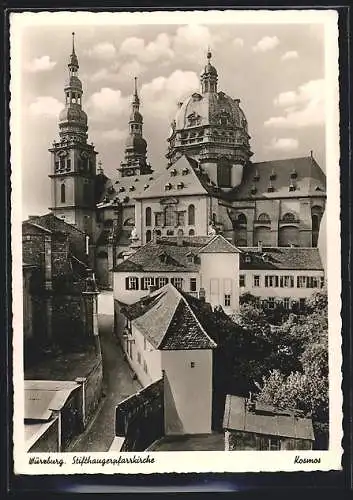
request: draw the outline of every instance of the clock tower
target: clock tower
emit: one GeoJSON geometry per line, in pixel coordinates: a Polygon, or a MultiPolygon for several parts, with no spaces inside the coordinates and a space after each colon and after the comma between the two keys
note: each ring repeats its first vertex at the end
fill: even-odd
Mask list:
{"type": "Polygon", "coordinates": [[[48,150],[51,154],[51,170],[49,176],[51,180],[51,194],[52,204],[51,209],[55,216],[85,232],[92,239],[94,231],[95,211],[96,202],[95,197],[96,153],[93,143],[87,143],[88,135],[87,115],[82,108],[82,83],[78,76],[79,63],[75,51],[74,34],[73,32],[72,49],[68,66],[68,79],[64,89],[65,99],[65,107],[59,114],[59,141],[54,141],[52,147],[48,150]]]}

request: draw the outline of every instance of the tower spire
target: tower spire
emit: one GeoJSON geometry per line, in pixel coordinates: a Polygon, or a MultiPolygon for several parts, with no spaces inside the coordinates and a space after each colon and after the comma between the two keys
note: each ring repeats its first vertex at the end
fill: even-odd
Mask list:
{"type": "Polygon", "coordinates": [[[72,54],[75,55],[75,32],[72,32],[72,54]]]}
{"type": "Polygon", "coordinates": [[[206,55],[207,59],[207,63],[205,66],[200,78],[201,82],[202,93],[217,92],[217,88],[218,74],[216,69],[211,63],[212,53],[210,47],[208,47],[206,55]]]}
{"type": "Polygon", "coordinates": [[[134,89],[132,103],[134,112],[135,111],[139,111],[140,100],[138,95],[137,82],[137,78],[135,75],[134,80],[134,89]]]}

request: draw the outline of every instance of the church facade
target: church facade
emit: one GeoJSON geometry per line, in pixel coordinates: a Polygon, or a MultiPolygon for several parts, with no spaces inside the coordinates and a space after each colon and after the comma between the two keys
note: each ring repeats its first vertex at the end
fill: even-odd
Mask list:
{"type": "Polygon", "coordinates": [[[147,143],[143,136],[143,124],[136,78],[132,99],[125,153],[115,179],[108,179],[100,163],[96,164],[96,152],[93,144],[89,144],[87,115],[82,108],[82,84],[78,75],[79,64],[74,45],[68,66],[69,78],[65,88],[65,108],[59,115],[59,138],[50,149],[51,156],[52,210],[54,214],[84,231],[89,239],[90,256],[100,287],[113,287],[113,269],[140,247],[159,238],[187,238],[222,235],[238,248],[293,247],[316,249],[321,220],[325,209],[326,193],[325,175],[311,153],[307,157],[261,162],[252,162],[251,140],[246,117],[240,105],[240,99],[231,97],[218,89],[218,72],[211,63],[212,55],[208,51],[206,64],[200,76],[200,90],[191,94],[179,105],[170,130],[164,171],[154,171],[147,159],[147,143]]]}

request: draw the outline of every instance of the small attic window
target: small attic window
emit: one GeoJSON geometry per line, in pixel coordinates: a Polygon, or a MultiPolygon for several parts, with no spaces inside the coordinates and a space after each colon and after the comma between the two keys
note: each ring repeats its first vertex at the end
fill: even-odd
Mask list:
{"type": "Polygon", "coordinates": [[[125,203],[129,202],[129,197],[127,196],[125,196],[123,200],[125,203]]]}
{"type": "Polygon", "coordinates": [[[138,182],[139,180],[139,178],[135,178],[135,182],[138,182]]]}
{"type": "Polygon", "coordinates": [[[271,185],[269,185],[267,189],[268,192],[274,192],[274,187],[271,185]]]}
{"type": "Polygon", "coordinates": [[[148,189],[149,188],[149,184],[145,184],[144,186],[144,190],[148,189]]]}
{"type": "Polygon", "coordinates": [[[251,190],[251,194],[256,194],[257,193],[257,189],[256,186],[252,186],[251,190]]]}
{"type": "Polygon", "coordinates": [[[292,192],[294,192],[296,189],[296,187],[292,182],[289,187],[289,191],[292,192]]]}
{"type": "Polygon", "coordinates": [[[129,191],[134,191],[135,189],[135,187],[134,186],[130,186],[129,189],[129,191]]]}
{"type": "Polygon", "coordinates": [[[125,190],[125,189],[122,185],[119,189],[119,192],[124,192],[125,190]]]}
{"type": "Polygon", "coordinates": [[[165,190],[167,191],[172,189],[172,187],[171,183],[167,183],[166,185],[165,183],[165,190]]]}
{"type": "Polygon", "coordinates": [[[149,181],[152,181],[153,179],[152,175],[150,178],[149,176],[149,181]]]}
{"type": "Polygon", "coordinates": [[[183,189],[184,185],[184,183],[183,182],[179,182],[177,185],[177,189],[179,190],[183,189]]]}
{"type": "Polygon", "coordinates": [[[260,180],[260,176],[258,172],[256,171],[254,176],[253,179],[256,183],[257,182],[260,180]]]}
{"type": "Polygon", "coordinates": [[[177,175],[177,171],[174,167],[170,172],[171,177],[172,176],[176,176],[177,175]]]}
{"type": "Polygon", "coordinates": [[[269,177],[271,181],[276,179],[276,174],[274,170],[272,170],[270,175],[269,177]]]}
{"type": "Polygon", "coordinates": [[[290,174],[291,179],[296,179],[297,177],[297,173],[295,169],[293,169],[290,174]]]}
{"type": "Polygon", "coordinates": [[[251,256],[249,255],[245,255],[245,263],[251,263],[251,256]]]}
{"type": "Polygon", "coordinates": [[[315,191],[322,191],[322,189],[318,186],[316,186],[315,189],[315,191]]]}
{"type": "Polygon", "coordinates": [[[187,255],[187,256],[188,263],[192,263],[191,264],[195,263],[195,254],[191,253],[187,255]]]}
{"type": "Polygon", "coordinates": [[[121,182],[118,180],[114,182],[116,183],[114,184],[119,184],[121,182]]]}
{"type": "Polygon", "coordinates": [[[168,254],[164,253],[161,253],[159,256],[160,261],[163,263],[167,263],[168,259],[168,254]]]}
{"type": "Polygon", "coordinates": [[[189,169],[187,168],[183,168],[182,171],[182,175],[187,175],[189,173],[189,169]]]}
{"type": "Polygon", "coordinates": [[[115,197],[114,202],[116,204],[118,204],[120,201],[118,197],[115,197]]]}

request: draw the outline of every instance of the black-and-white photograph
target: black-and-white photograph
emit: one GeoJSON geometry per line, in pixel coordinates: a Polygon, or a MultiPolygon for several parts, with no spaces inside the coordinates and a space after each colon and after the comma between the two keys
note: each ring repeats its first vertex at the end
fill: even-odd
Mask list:
{"type": "Polygon", "coordinates": [[[98,466],[104,455],[114,464],[118,457],[148,457],[145,471],[224,470],[313,470],[341,468],[341,363],[338,83],[337,18],[334,13],[314,11],[259,12],[43,13],[13,13],[11,20],[11,106],[12,228],[14,292],[14,456],[18,471],[28,473],[65,473],[85,460],[90,472],[118,471],[98,466]],[[228,452],[218,455],[174,455],[155,452],[228,452]],[[281,453],[242,453],[287,451],[285,464],[281,453]]]}

